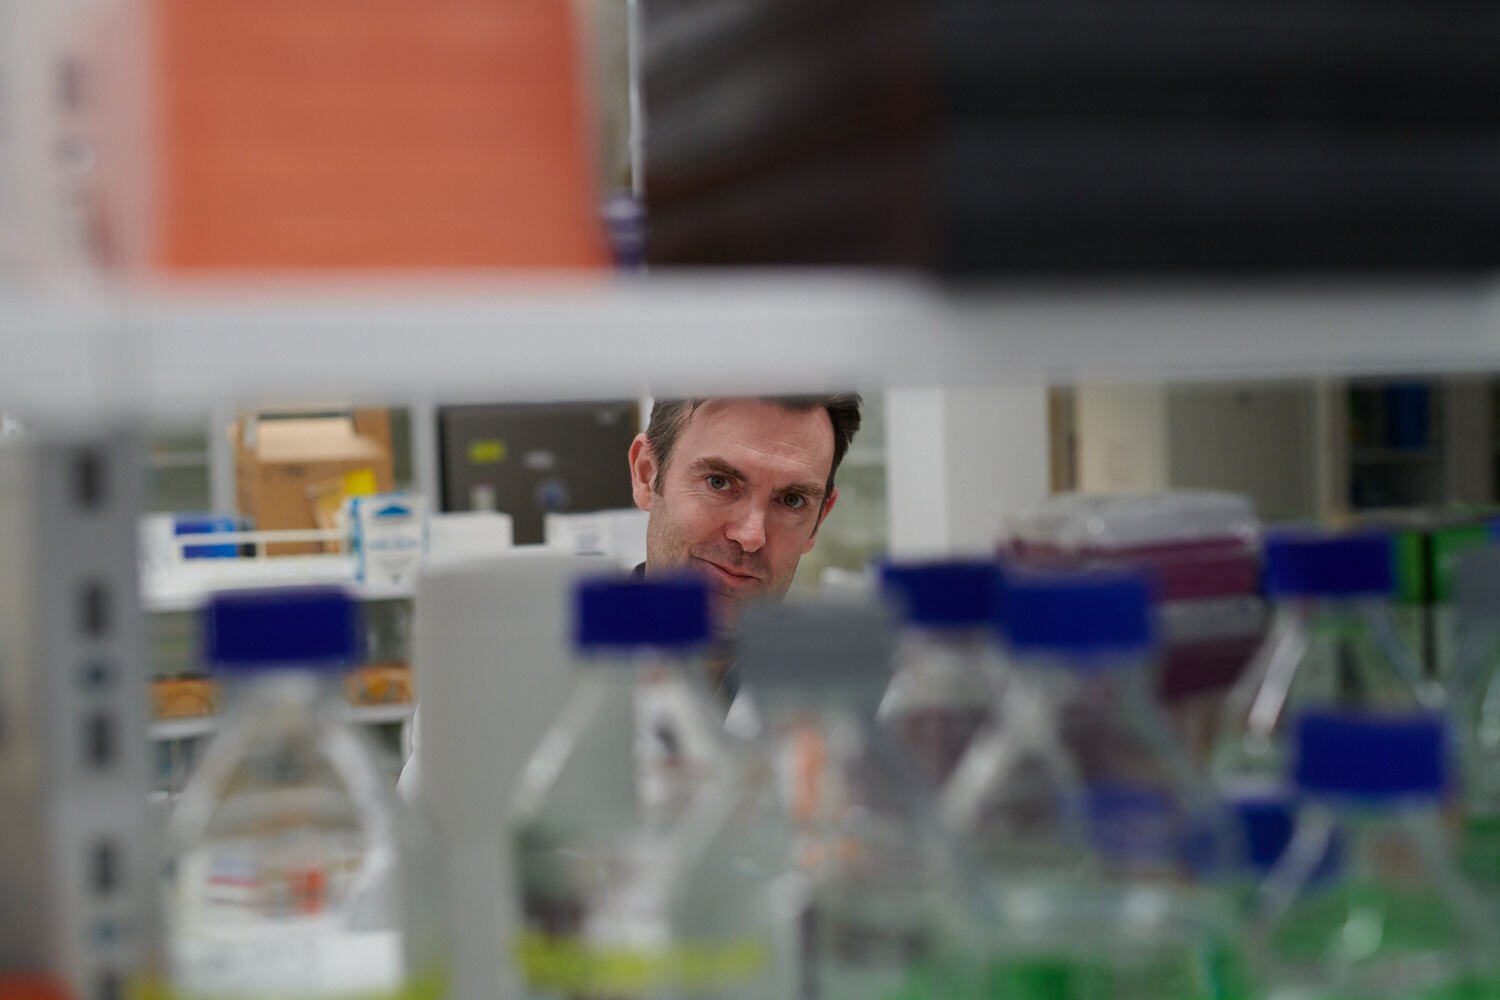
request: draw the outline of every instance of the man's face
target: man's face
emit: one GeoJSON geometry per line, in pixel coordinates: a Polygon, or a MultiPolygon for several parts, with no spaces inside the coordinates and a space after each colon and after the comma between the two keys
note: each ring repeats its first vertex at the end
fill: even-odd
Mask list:
{"type": "Polygon", "coordinates": [[[717,598],[714,605],[721,624],[732,625],[738,604],[758,598],[781,598],[787,592],[802,555],[813,547],[817,527],[836,501],[837,489],[824,496],[833,456],[833,426],[824,407],[797,412],[762,400],[710,400],[693,412],[678,436],[657,491],[658,460],[644,434],[636,437],[630,452],[633,493],[637,506],[650,512],[647,536],[647,564],[652,572],[687,568],[704,576],[717,598]]]}

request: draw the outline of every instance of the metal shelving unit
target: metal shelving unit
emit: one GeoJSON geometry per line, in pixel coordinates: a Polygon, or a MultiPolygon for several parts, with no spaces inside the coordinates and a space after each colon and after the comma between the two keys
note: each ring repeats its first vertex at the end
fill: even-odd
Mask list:
{"type": "MultiPolygon", "coordinates": [[[[197,738],[213,734],[218,728],[219,720],[217,716],[194,717],[158,720],[149,724],[147,730],[149,738],[155,743],[197,738]]],[[[414,705],[407,703],[395,703],[386,705],[352,706],[348,709],[347,720],[358,725],[388,725],[405,723],[412,717],[414,705]]]]}
{"type": "Polygon", "coordinates": [[[1149,286],[951,289],[905,273],[778,272],[744,274],[659,274],[639,280],[569,277],[223,282],[43,291],[0,288],[0,399],[22,416],[70,421],[119,413],[143,418],[199,418],[217,408],[269,398],[296,401],[352,391],[367,401],[593,398],[688,391],[810,391],[836,384],[890,387],[953,384],[1190,380],[1437,373],[1500,366],[1500,279],[1353,283],[1187,283],[1149,286]]]}
{"type": "Polygon", "coordinates": [[[146,727],[143,619],[137,604],[133,541],[139,504],[139,456],[132,436],[101,428],[18,440],[0,447],[0,817],[0,969],[37,968],[57,974],[75,997],[105,999],[122,997],[145,952],[151,855],[147,814],[147,746],[137,737],[146,727]],[[51,965],[28,965],[46,954],[51,965]]]}
{"type": "MultiPolygon", "coordinates": [[[[950,289],[910,274],[806,273],[663,275],[628,281],[597,278],[335,281],[0,289],[0,407],[20,417],[38,443],[78,431],[188,419],[270,399],[293,402],[353,393],[369,403],[608,398],[641,394],[815,391],[852,385],[860,388],[1170,381],[1435,373],[1500,367],[1500,280],[1367,284],[1181,284],[1171,287],[950,289]]],[[[156,610],[193,607],[202,595],[148,594],[145,605],[156,610]]],[[[107,543],[130,552],[134,520],[122,516],[107,543]]],[[[40,641],[70,642],[71,624],[39,622],[40,641]]],[[[156,734],[189,739],[187,723],[156,734]]],[[[50,532],[42,560],[63,550],[50,532]]],[[[90,975],[92,956],[68,965],[90,975]]],[[[130,666],[144,679],[144,663],[137,653],[130,666]]]]}

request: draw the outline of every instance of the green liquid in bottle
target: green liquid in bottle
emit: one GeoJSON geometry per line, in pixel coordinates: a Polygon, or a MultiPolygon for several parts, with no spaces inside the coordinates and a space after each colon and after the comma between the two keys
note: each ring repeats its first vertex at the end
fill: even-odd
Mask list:
{"type": "Polygon", "coordinates": [[[1357,881],[1311,895],[1285,916],[1269,940],[1271,962],[1283,966],[1282,985],[1268,993],[1268,1000],[1495,1000],[1500,997],[1500,979],[1476,977],[1462,962],[1468,941],[1459,915],[1438,895],[1357,881]],[[1308,988],[1295,985],[1297,967],[1346,970],[1349,986],[1308,988]]]}
{"type": "Polygon", "coordinates": [[[1249,1000],[1250,994],[1237,951],[1224,945],[1214,946],[1204,953],[1187,946],[1169,951],[1160,949],[1150,955],[1131,955],[1116,941],[1101,944],[1093,956],[1053,954],[1024,955],[995,961],[987,970],[983,994],[986,1000],[1170,1000],[1249,1000]]]}

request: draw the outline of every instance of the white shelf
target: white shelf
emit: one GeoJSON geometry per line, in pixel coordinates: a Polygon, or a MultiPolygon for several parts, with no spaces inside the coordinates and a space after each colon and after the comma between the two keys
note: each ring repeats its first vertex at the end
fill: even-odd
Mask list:
{"type": "Polygon", "coordinates": [[[148,727],[149,738],[154,742],[164,742],[202,737],[212,733],[217,729],[218,719],[213,716],[202,716],[185,718],[158,720],[152,722],[148,727]]]}
{"type": "Polygon", "coordinates": [[[1046,286],[994,285],[959,292],[901,272],[722,272],[627,279],[591,277],[428,279],[383,275],[337,280],[163,284],[126,291],[0,292],[0,400],[19,415],[61,420],[110,416],[197,417],[215,407],[266,399],[290,401],[356,393],[365,401],[592,398],[685,392],[810,391],[829,387],[1402,374],[1500,367],[1500,282],[1494,278],[1349,282],[1186,282],[1123,286],[1077,280],[1046,286]]]}
{"type": "Polygon", "coordinates": [[[222,590],[329,585],[340,585],[361,601],[408,599],[413,595],[413,585],[397,586],[356,583],[353,558],[340,556],[281,556],[264,559],[214,559],[190,560],[167,569],[148,569],[143,571],[141,581],[142,602],[146,610],[154,612],[177,612],[194,610],[203,606],[214,592],[222,590]]]}
{"type": "Polygon", "coordinates": [[[406,722],[413,715],[413,705],[409,703],[400,704],[361,706],[351,708],[349,718],[354,723],[368,725],[380,725],[406,722]]]}
{"type": "MultiPolygon", "coordinates": [[[[198,717],[152,721],[148,727],[148,736],[152,742],[165,742],[197,738],[212,734],[218,727],[218,716],[203,716],[198,717]]],[[[347,709],[346,721],[359,725],[386,725],[403,723],[412,717],[414,706],[409,703],[372,706],[352,706],[347,709]]]]}

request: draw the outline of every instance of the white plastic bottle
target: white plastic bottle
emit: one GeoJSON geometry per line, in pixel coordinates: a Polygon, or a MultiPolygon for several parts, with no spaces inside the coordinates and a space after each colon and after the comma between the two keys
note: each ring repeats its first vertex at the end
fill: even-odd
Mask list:
{"type": "Polygon", "coordinates": [[[361,734],[345,721],[341,672],[356,660],[358,609],[349,596],[334,588],[220,594],[211,601],[204,618],[207,655],[221,681],[229,712],[183,792],[170,819],[162,898],[167,994],[197,1000],[409,1000],[442,996],[441,941],[423,897],[437,892],[429,870],[416,860],[387,777],[380,774],[361,734]]]}
{"type": "Polygon", "coordinates": [[[894,656],[894,672],[879,709],[879,720],[916,763],[935,790],[943,786],[977,733],[993,719],[1003,681],[993,632],[999,570],[990,562],[950,560],[921,563],[892,563],[882,568],[883,589],[900,607],[903,616],[894,656]]]}
{"type": "Polygon", "coordinates": [[[772,964],[756,866],[734,867],[721,834],[733,818],[740,786],[740,765],[729,748],[706,687],[703,656],[710,630],[707,590],[699,580],[610,580],[583,581],[576,590],[575,635],[581,670],[568,701],[527,764],[520,779],[506,842],[517,881],[519,931],[512,951],[527,997],[536,1000],[588,997],[626,998],[771,996],[761,985],[772,964]]]}

